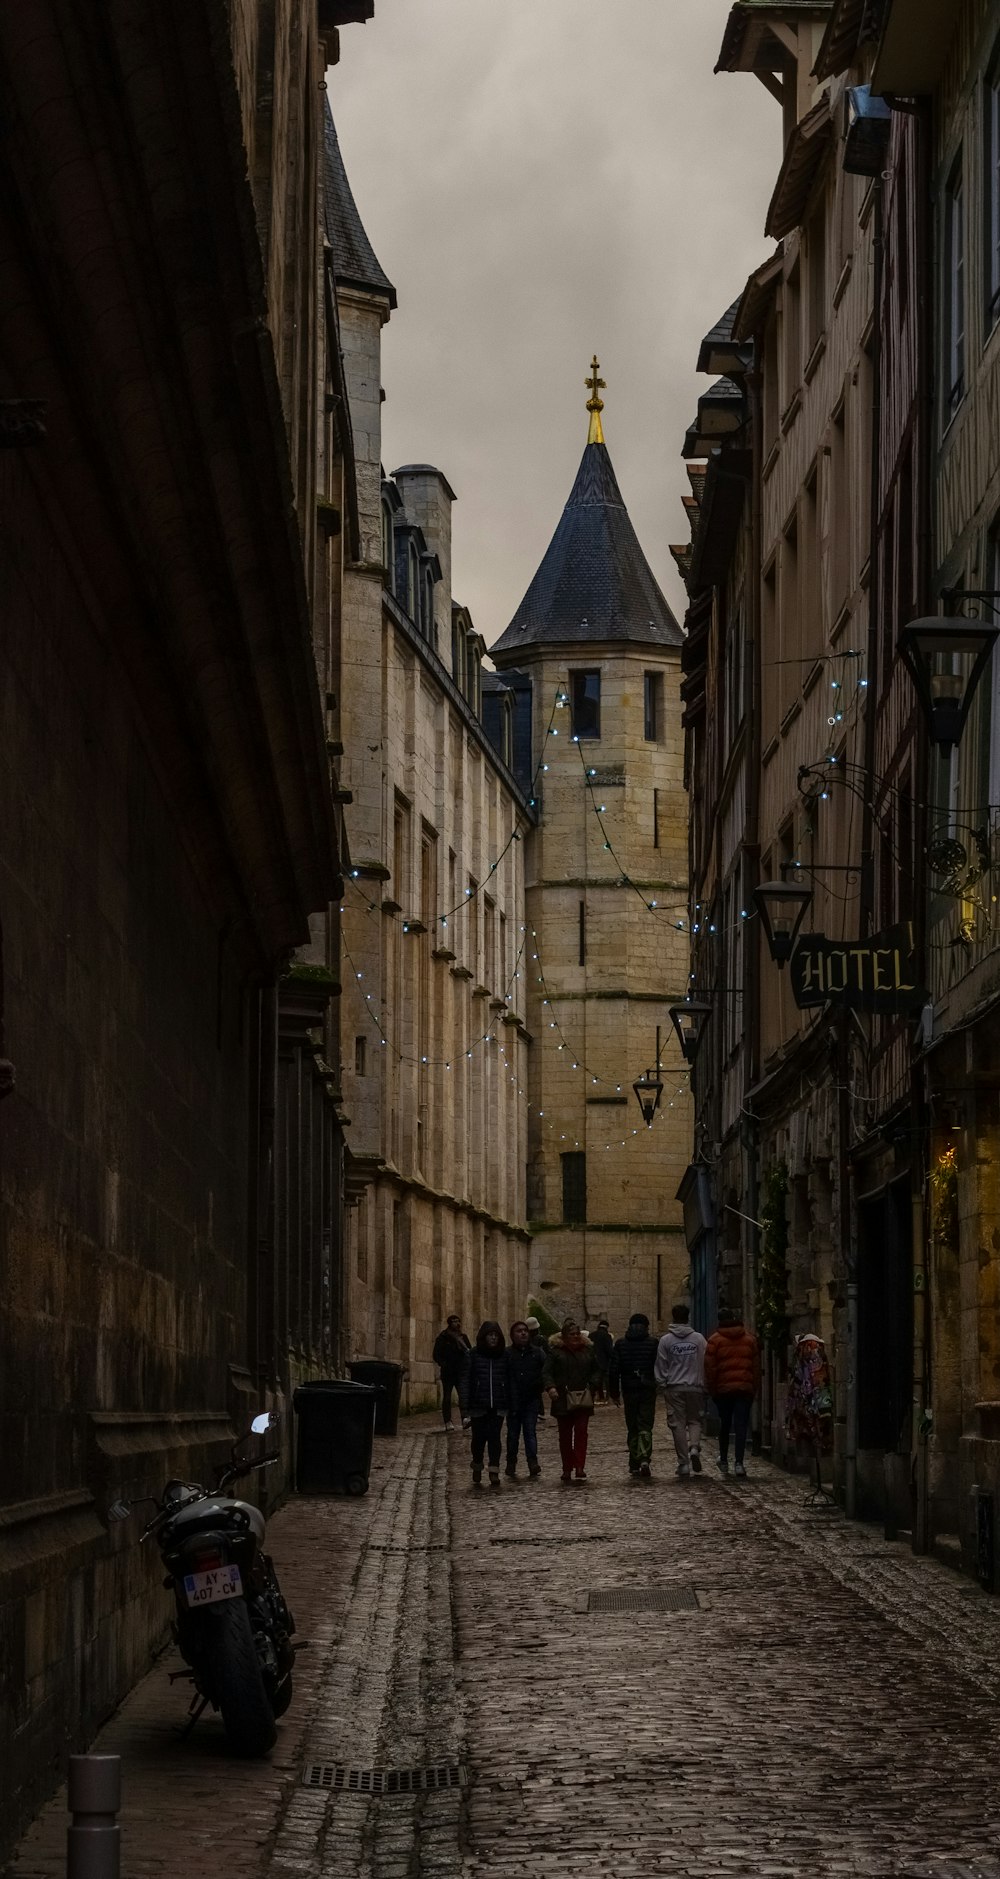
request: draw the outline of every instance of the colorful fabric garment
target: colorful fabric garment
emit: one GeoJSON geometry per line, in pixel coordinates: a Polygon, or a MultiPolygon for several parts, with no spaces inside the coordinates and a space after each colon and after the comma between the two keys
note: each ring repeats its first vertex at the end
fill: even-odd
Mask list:
{"type": "Polygon", "coordinates": [[[787,1388],[785,1420],[786,1433],[791,1441],[804,1443],[824,1454],[833,1447],[833,1401],[829,1368],[824,1341],[812,1333],[798,1338],[787,1388]]]}

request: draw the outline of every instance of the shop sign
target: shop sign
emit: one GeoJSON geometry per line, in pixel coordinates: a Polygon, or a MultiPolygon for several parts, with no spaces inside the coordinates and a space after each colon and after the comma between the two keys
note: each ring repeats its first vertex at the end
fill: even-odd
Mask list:
{"type": "Polygon", "coordinates": [[[918,982],[912,921],[902,922],[861,942],[834,941],[823,935],[805,935],[799,940],[789,966],[795,1004],[801,1009],[819,1007],[829,1003],[845,1008],[874,1013],[898,1015],[919,1011],[928,996],[918,982]]]}

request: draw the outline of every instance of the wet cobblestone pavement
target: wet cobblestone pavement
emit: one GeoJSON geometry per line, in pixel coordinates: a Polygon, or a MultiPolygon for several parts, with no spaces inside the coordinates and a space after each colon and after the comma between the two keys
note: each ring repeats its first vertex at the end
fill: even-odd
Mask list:
{"type": "MultiPolygon", "coordinates": [[[[184,1745],[173,1734],[182,1704],[158,1666],[113,1719],[97,1746],[124,1755],[123,1874],[129,1879],[233,1873],[248,1879],[567,1879],[603,1872],[619,1879],[877,1875],[890,1879],[1000,1879],[1000,1603],[937,1563],[881,1540],[878,1530],[804,1508],[805,1482],[753,1463],[749,1482],[674,1479],[661,1412],[657,1479],[647,1485],[626,1476],[621,1418],[611,1410],[596,1415],[586,1486],[561,1487],[554,1431],[545,1431],[541,1480],[472,1491],[466,1442],[421,1418],[379,1452],[368,1500],[293,1503],[271,1525],[277,1563],[312,1650],[301,1658],[298,1692],[269,1765],[236,1764],[224,1754],[218,1723],[203,1724],[184,1745]],[[464,1786],[390,1795],[312,1792],[301,1784],[304,1765],[321,1762],[352,1770],[433,1768],[464,1786]],[[673,1593],[677,1610],[590,1610],[591,1593],[673,1593]]],[[[65,1815],[58,1800],[38,1820],[10,1870],[19,1879],[53,1879],[63,1871],[65,1815]]]]}

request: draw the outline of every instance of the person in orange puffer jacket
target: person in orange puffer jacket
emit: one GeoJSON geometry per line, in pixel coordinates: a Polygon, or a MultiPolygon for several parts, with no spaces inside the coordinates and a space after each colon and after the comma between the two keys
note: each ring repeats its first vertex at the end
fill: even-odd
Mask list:
{"type": "Polygon", "coordinates": [[[744,1458],[751,1406],[760,1384],[760,1347],[757,1337],[745,1327],[737,1313],[722,1307],[719,1312],[719,1327],[708,1340],[704,1362],[706,1387],[716,1403],[720,1418],[719,1452],[718,1465],[721,1474],[727,1476],[729,1472],[728,1456],[730,1433],[734,1435],[735,1455],[734,1475],[746,1479],[744,1458]]]}

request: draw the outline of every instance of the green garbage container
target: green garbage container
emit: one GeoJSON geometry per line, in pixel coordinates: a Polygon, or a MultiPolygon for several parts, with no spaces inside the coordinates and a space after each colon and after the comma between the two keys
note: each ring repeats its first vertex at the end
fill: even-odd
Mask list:
{"type": "Polygon", "coordinates": [[[331,1379],[306,1383],[294,1390],[293,1407],[297,1417],[296,1490],[303,1495],[340,1494],[359,1496],[367,1492],[371,1468],[376,1410],[380,1399],[376,1390],[359,1382],[331,1379]]]}
{"type": "Polygon", "coordinates": [[[407,1372],[406,1367],[398,1363],[380,1360],[358,1360],[347,1365],[351,1378],[357,1382],[375,1388],[379,1393],[376,1400],[375,1434],[393,1436],[397,1435],[402,1384],[407,1372]]]}

